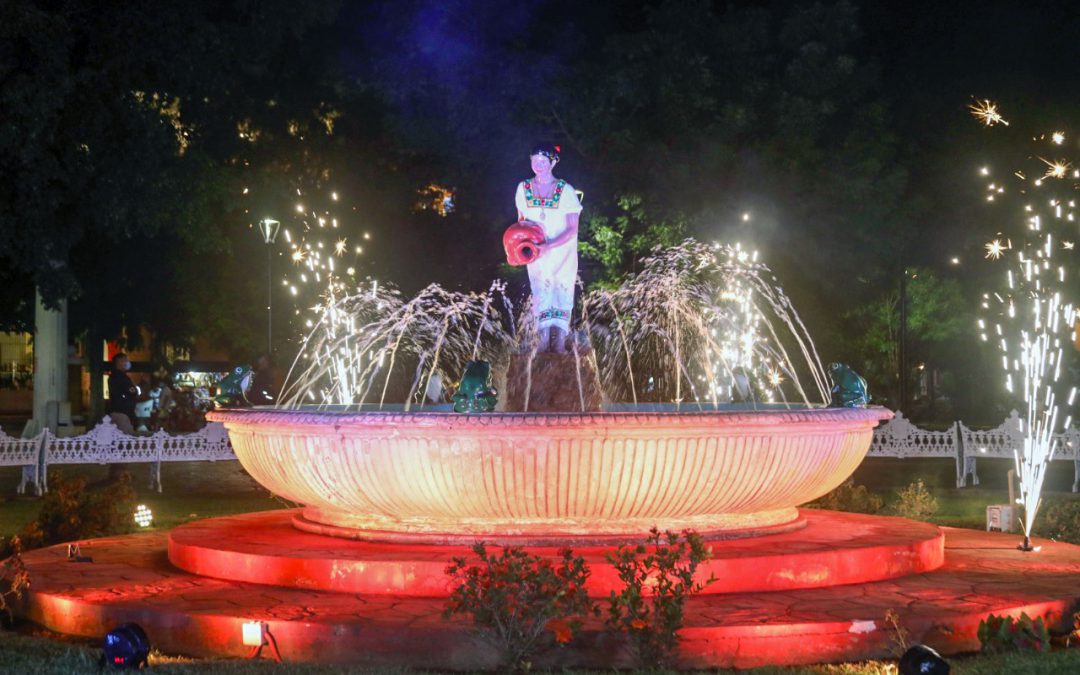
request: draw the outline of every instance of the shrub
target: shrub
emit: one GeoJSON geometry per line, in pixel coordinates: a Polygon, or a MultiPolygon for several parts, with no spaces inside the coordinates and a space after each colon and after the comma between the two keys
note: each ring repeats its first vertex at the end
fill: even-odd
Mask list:
{"type": "Polygon", "coordinates": [[[609,628],[627,633],[633,655],[640,665],[647,668],[665,668],[671,663],[679,639],[677,631],[683,626],[685,601],[713,581],[712,576],[704,582],[695,582],[694,577],[699,564],[712,556],[701,535],[685,529],[680,536],[670,531],[662,533],[654,526],[645,544],[634,546],[621,546],[613,553],[607,553],[607,559],[615,568],[624,586],[622,592],[610,594],[607,624],[609,628]]]}
{"type": "Polygon", "coordinates": [[[1013,651],[1049,651],[1050,637],[1043,618],[1038,616],[1034,621],[1025,613],[1021,613],[1019,619],[1009,616],[998,616],[991,614],[979,624],[977,635],[984,653],[997,653],[1013,651]]]}
{"type": "Polygon", "coordinates": [[[1068,499],[1048,501],[1039,511],[1035,524],[1035,534],[1059,541],[1080,544],[1080,500],[1068,499]]]}
{"type": "Polygon", "coordinates": [[[488,554],[484,544],[476,544],[472,550],[479,559],[479,565],[469,565],[465,558],[453,558],[446,571],[456,583],[443,612],[444,619],[460,613],[470,614],[480,634],[498,647],[506,665],[516,670],[529,670],[534,653],[554,642],[560,645],[570,642],[581,626],[581,618],[590,613],[599,614],[599,608],[588,599],[585,583],[589,573],[585,560],[568,549],[561,550],[562,561],[557,565],[548,559],[529,554],[519,547],[504,548],[500,555],[488,554]]]}
{"type": "Polygon", "coordinates": [[[910,631],[902,625],[899,615],[892,609],[888,609],[885,615],[885,622],[892,629],[892,634],[889,648],[895,658],[898,659],[909,649],[910,631]]]}
{"type": "Polygon", "coordinates": [[[11,599],[21,599],[24,591],[29,585],[29,577],[21,556],[21,544],[18,537],[13,537],[8,541],[0,541],[0,547],[10,552],[9,556],[0,563],[0,610],[9,622],[13,617],[11,605],[11,599]]]}
{"type": "Polygon", "coordinates": [[[25,527],[21,536],[24,548],[29,549],[69,541],[129,532],[133,526],[133,513],[135,494],[132,488],[130,475],[125,471],[99,493],[87,492],[85,478],[66,480],[60,477],[55,481],[56,488],[45,494],[38,517],[25,527]]]}
{"type": "Polygon", "coordinates": [[[882,510],[884,502],[883,498],[876,494],[871,492],[863,485],[855,485],[853,480],[849,479],[832,491],[817,500],[811,505],[820,509],[871,514],[875,514],[882,510]]]}
{"type": "Polygon", "coordinates": [[[937,500],[927,489],[921,477],[897,492],[898,501],[893,505],[892,510],[896,515],[915,520],[924,520],[934,514],[938,508],[937,500]]]}

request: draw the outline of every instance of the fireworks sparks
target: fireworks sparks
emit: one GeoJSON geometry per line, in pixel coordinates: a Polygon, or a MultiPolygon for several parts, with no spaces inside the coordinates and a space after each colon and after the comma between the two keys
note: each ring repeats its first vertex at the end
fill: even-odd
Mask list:
{"type": "Polygon", "coordinates": [[[976,101],[969,106],[969,110],[973,116],[987,126],[993,126],[997,124],[1008,126],[1009,123],[1004,119],[998,111],[996,104],[987,99],[980,101],[976,101]]]}
{"type": "Polygon", "coordinates": [[[1058,179],[1065,178],[1072,165],[1068,162],[1064,160],[1058,160],[1052,161],[1041,158],[1039,159],[1048,166],[1043,178],[1056,178],[1058,179]]]}
{"type": "MultiPolygon", "coordinates": [[[[1066,270],[1076,266],[1055,260],[1055,255],[1071,255],[1075,245],[1071,240],[1059,239],[1057,228],[1067,227],[1062,234],[1070,234],[1075,202],[1070,198],[1073,185],[1065,185],[1064,198],[1048,194],[1023,206],[1016,243],[998,238],[986,244],[986,258],[1005,263],[1004,284],[998,291],[984,294],[983,308],[991,313],[988,319],[978,321],[981,341],[988,342],[987,327],[992,324],[1001,360],[1005,391],[1022,397],[1027,414],[1021,420],[1022,446],[1015,452],[1015,465],[1020,487],[1019,503],[1023,506],[1024,549],[1031,550],[1030,537],[1034,520],[1040,506],[1043,481],[1049,461],[1053,458],[1059,421],[1064,354],[1063,345],[1071,344],[1076,320],[1076,309],[1063,292],[1067,289],[1066,270]]],[[[1078,174],[1066,159],[1048,160],[1038,156],[1045,168],[1043,176],[1031,182],[1041,190],[1053,190],[1064,179],[1078,174]],[[1054,183],[1043,183],[1053,177],[1054,183]]],[[[971,108],[976,117],[987,124],[1005,123],[989,100],[971,108]]],[[[1060,146],[1065,140],[1065,132],[1055,132],[1048,139],[1060,146]]],[[[1013,174],[1023,181],[1027,172],[1019,170],[1013,174]]],[[[1034,137],[1035,142],[1046,142],[1047,135],[1034,137]]],[[[1069,393],[1067,406],[1072,404],[1075,395],[1069,393]]],[[[1071,423],[1071,417],[1066,417],[1066,426],[1071,423]]]]}

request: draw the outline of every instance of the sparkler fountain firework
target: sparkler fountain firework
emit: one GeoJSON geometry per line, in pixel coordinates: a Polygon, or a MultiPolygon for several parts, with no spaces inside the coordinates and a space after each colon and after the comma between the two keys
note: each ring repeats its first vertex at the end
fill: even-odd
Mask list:
{"type": "MultiPolygon", "coordinates": [[[[995,343],[1000,352],[1007,392],[1021,398],[1027,411],[1021,420],[1024,445],[1014,453],[1019,486],[1024,538],[1021,550],[1033,550],[1030,541],[1033,525],[1039,509],[1046,471],[1055,451],[1054,431],[1071,426],[1071,416],[1061,414],[1063,394],[1066,406],[1073,406],[1077,388],[1063,381],[1065,350],[1075,342],[1076,309],[1068,295],[1067,275],[1075,249],[1070,237],[1075,235],[1075,201],[1071,198],[1080,176],[1066,159],[1048,160],[1038,155],[1058,150],[1066,138],[1062,131],[1036,137],[1039,178],[1030,178],[1026,167],[1011,174],[1018,182],[1015,192],[1024,200],[1022,226],[1011,236],[1001,232],[986,245],[986,258],[1006,266],[1002,288],[983,294],[982,309],[989,315],[977,321],[981,341],[995,343]]],[[[1008,192],[1002,184],[994,181],[987,186],[989,202],[1008,192]]],[[[1006,124],[994,106],[987,101],[983,111],[972,109],[976,118],[990,126],[984,109],[992,109],[1000,122],[1006,124]]],[[[982,168],[981,173],[989,177],[990,168],[982,168]]]]}

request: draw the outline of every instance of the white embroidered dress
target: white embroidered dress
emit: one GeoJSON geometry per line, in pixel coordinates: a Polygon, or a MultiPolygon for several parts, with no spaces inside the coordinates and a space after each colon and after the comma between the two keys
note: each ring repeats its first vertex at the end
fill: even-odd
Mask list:
{"type": "MultiPolygon", "coordinates": [[[[540,331],[554,326],[568,333],[573,308],[578,262],[577,256],[578,240],[576,234],[560,246],[544,249],[540,257],[527,266],[531,287],[533,313],[540,331]]],[[[559,236],[567,229],[567,215],[581,213],[582,206],[572,186],[564,181],[559,180],[551,197],[543,200],[533,193],[531,181],[522,181],[517,187],[515,201],[519,215],[542,226],[548,241],[559,236]]]]}

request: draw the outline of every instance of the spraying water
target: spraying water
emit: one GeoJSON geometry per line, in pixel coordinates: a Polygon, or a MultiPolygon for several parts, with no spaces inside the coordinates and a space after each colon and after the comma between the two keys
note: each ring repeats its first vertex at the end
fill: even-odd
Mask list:
{"type": "MultiPolygon", "coordinates": [[[[597,290],[582,294],[579,337],[572,343],[575,364],[587,359],[595,365],[608,401],[647,401],[702,405],[736,402],[822,404],[829,400],[827,380],[813,343],[789,301],[765,265],[739,246],[706,245],[689,239],[678,246],[662,250],[642,262],[642,271],[614,290],[597,290]]],[[[504,365],[514,351],[531,353],[536,338],[532,331],[514,328],[527,325],[506,297],[504,284],[497,282],[485,293],[454,293],[433,284],[408,301],[385,283],[349,292],[342,283],[332,283],[316,311],[317,317],[289,374],[282,400],[284,406],[404,403],[407,408],[421,401],[433,381],[453,382],[472,358],[504,365]]]]}

